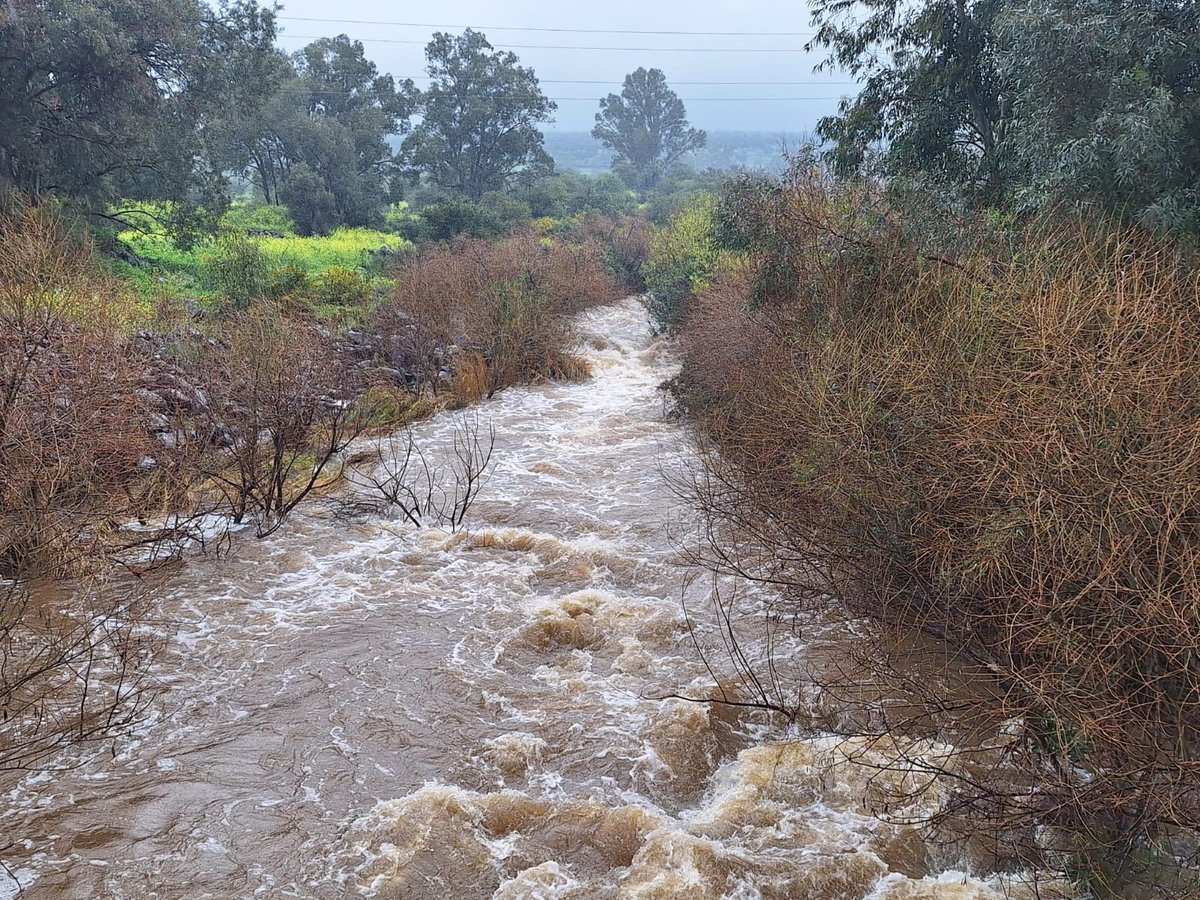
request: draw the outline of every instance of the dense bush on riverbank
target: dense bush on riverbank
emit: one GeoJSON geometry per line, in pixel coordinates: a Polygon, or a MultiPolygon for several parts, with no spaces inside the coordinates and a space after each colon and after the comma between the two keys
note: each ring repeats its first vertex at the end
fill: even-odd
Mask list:
{"type": "Polygon", "coordinates": [[[0,217],[0,577],[56,572],[71,558],[102,558],[148,538],[117,527],[125,522],[219,514],[267,534],[308,493],[335,476],[341,452],[359,431],[409,420],[418,405],[426,414],[442,403],[467,403],[513,383],[584,374],[573,355],[569,317],[585,308],[618,299],[625,291],[606,261],[611,249],[592,236],[549,238],[526,232],[496,242],[464,241],[391,260],[386,296],[350,271],[334,266],[312,277],[264,266],[260,247],[243,236],[222,247],[211,278],[223,289],[208,309],[167,297],[151,306],[106,269],[85,237],[72,233],[49,207],[0,217]],[[359,328],[338,327],[296,294],[322,297],[327,305],[354,308],[359,328]]]}
{"type": "Polygon", "coordinates": [[[176,517],[182,529],[198,515],[227,515],[235,524],[253,519],[261,534],[275,526],[297,498],[311,490],[308,478],[291,479],[294,473],[323,470],[346,444],[348,416],[361,381],[355,362],[335,336],[304,315],[287,316],[274,303],[195,320],[173,303],[148,311],[122,282],[109,274],[85,237],[71,233],[50,209],[42,208],[0,218],[0,577],[20,579],[87,568],[162,535],[125,526],[176,517]]]}
{"type": "Polygon", "coordinates": [[[1000,675],[999,713],[1019,716],[1020,730],[1006,752],[1033,790],[1019,787],[1011,768],[998,767],[955,800],[980,829],[994,824],[1019,854],[1045,850],[1102,895],[1142,882],[1179,892],[1175,856],[1192,853],[1200,836],[1200,590],[1197,498],[1200,494],[1200,276],[1185,250],[1139,232],[1041,221],[1003,231],[972,215],[933,217],[889,201],[873,186],[829,182],[801,168],[781,183],[746,180],[728,185],[715,218],[720,245],[739,255],[694,298],[682,337],[685,359],[675,396],[721,455],[709,457],[707,505],[760,547],[759,572],[810,605],[836,601],[885,628],[935,633],[1000,675]]]}
{"type": "Polygon", "coordinates": [[[465,401],[491,395],[506,385],[546,378],[569,378],[587,374],[582,363],[572,356],[569,317],[589,307],[619,299],[625,293],[618,279],[605,266],[605,247],[590,238],[578,244],[523,233],[496,242],[461,240],[446,246],[434,246],[394,270],[395,290],[391,301],[381,309],[373,322],[384,343],[385,353],[393,363],[415,374],[418,386],[428,384],[437,391],[439,373],[448,363],[457,370],[465,401]]]}

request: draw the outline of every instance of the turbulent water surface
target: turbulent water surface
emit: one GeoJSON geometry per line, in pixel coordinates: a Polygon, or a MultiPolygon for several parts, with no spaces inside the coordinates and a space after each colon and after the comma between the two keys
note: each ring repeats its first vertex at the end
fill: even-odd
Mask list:
{"type": "MultiPolygon", "coordinates": [[[[705,696],[714,683],[690,637],[681,600],[703,607],[703,585],[687,587],[667,529],[681,514],[662,472],[687,456],[686,436],[664,417],[659,386],[674,364],[668,348],[652,339],[636,302],[588,313],[581,322],[593,380],[508,391],[473,414],[497,428],[494,472],[463,531],[420,530],[381,516],[350,523],[314,508],[265,541],[242,540],[231,558],[191,560],[161,588],[160,608],[172,634],[157,671],[163,688],[138,736],[63,773],[31,776],[11,788],[4,799],[5,862],[30,897],[569,897],[993,898],[1004,895],[1004,883],[963,873],[970,866],[952,850],[926,844],[915,829],[879,821],[865,806],[881,772],[852,760],[854,744],[821,737],[785,740],[752,715],[663,696],[705,696]]],[[[450,414],[418,427],[418,439],[432,458],[450,451],[456,420],[450,414]]]]}

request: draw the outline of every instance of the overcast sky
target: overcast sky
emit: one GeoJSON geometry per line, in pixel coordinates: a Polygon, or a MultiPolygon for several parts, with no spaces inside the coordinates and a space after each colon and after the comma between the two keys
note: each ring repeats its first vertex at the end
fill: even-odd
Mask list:
{"type": "Polygon", "coordinates": [[[605,0],[576,7],[562,0],[446,0],[416,4],[381,0],[286,0],[279,16],[281,47],[293,52],[314,38],[344,33],[364,43],[368,56],[384,71],[418,80],[424,73],[423,47],[435,30],[459,32],[466,25],[484,31],[493,45],[512,49],[540,78],[544,92],[558,101],[555,129],[569,131],[590,130],[600,97],[619,90],[624,75],[640,66],[661,68],[687,107],[692,124],[710,130],[809,131],[819,117],[835,110],[838,97],[854,90],[844,73],[813,73],[821,55],[802,51],[811,29],[807,4],[796,0],[748,0],[716,3],[709,0],[605,0]],[[529,29],[714,32],[710,35],[672,34],[588,33],[529,29]],[[752,37],[731,32],[767,32],[752,37]],[[683,82],[726,82],[722,84],[687,84],[683,82]],[[766,82],[758,84],[731,84],[727,82],[766,82]],[[301,17],[328,21],[302,21],[301,17]]]}

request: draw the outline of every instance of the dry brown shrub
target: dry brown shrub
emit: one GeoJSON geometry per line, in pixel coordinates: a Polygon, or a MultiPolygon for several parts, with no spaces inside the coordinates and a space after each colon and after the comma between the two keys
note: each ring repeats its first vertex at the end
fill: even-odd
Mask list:
{"type": "Polygon", "coordinates": [[[571,315],[593,307],[621,299],[626,292],[604,265],[604,247],[597,241],[588,239],[578,243],[555,241],[548,245],[541,242],[535,247],[527,238],[517,252],[540,253],[531,288],[544,298],[554,313],[571,315]]]}
{"type": "Polygon", "coordinates": [[[439,372],[445,362],[445,353],[461,332],[460,297],[474,295],[482,286],[471,280],[472,270],[464,265],[458,265],[450,254],[437,250],[406,260],[402,268],[396,270],[396,285],[390,302],[381,307],[373,319],[373,327],[381,336],[383,353],[390,363],[413,376],[416,393],[421,394],[426,388],[437,393],[439,372]]]}
{"type": "Polygon", "coordinates": [[[50,765],[65,750],[110,738],[137,723],[143,708],[151,645],[137,628],[141,607],[136,590],[109,580],[110,556],[126,548],[131,538],[118,527],[130,514],[129,494],[142,474],[139,464],[150,449],[150,438],[141,423],[140,368],[116,320],[126,291],[99,266],[88,242],[72,234],[50,208],[13,209],[0,216],[0,720],[0,772],[24,772],[50,765]]]}
{"type": "Polygon", "coordinates": [[[1200,366],[1200,277],[1175,248],[1132,231],[1098,235],[1079,227],[1034,226],[1006,248],[993,239],[936,253],[868,191],[851,205],[819,183],[804,180],[769,209],[751,208],[771,229],[752,271],[717,284],[703,297],[685,343],[686,363],[676,390],[716,448],[698,487],[712,517],[738,526],[710,532],[709,565],[780,585],[793,599],[816,605],[833,598],[895,633],[922,631],[945,639],[953,666],[970,659],[998,676],[998,695],[985,715],[1021,722],[1000,757],[960,767],[955,813],[1008,842],[1006,852],[1063,862],[1102,895],[1150,881],[1170,897],[1187,895],[1185,861],[1200,847],[1200,366]]]}
{"type": "Polygon", "coordinates": [[[547,240],[529,232],[494,241],[461,239],[448,246],[430,247],[393,273],[397,285],[391,302],[379,313],[376,322],[393,365],[415,374],[420,391],[426,384],[435,390],[443,366],[454,368],[459,396],[489,396],[504,386],[546,378],[581,377],[583,370],[571,353],[574,339],[568,318],[586,308],[616,300],[624,294],[618,282],[604,267],[600,244],[590,241],[575,243],[547,240]],[[486,390],[478,368],[480,359],[487,365],[486,390]]]}
{"type": "Polygon", "coordinates": [[[455,396],[465,404],[475,403],[486,397],[491,387],[491,382],[487,362],[480,352],[462,351],[455,360],[456,377],[454,383],[455,396]]]}
{"type": "Polygon", "coordinates": [[[340,475],[340,456],[369,422],[357,414],[362,385],[355,369],[335,351],[331,339],[315,323],[297,318],[286,318],[266,304],[230,318],[222,330],[222,342],[204,342],[199,351],[195,376],[205,395],[205,403],[182,413],[178,431],[183,437],[179,453],[184,464],[191,465],[194,484],[218,502],[210,508],[228,514],[235,523],[252,522],[259,537],[272,533],[308,495],[333,483],[340,475]]]}
{"type": "Polygon", "coordinates": [[[571,229],[572,236],[580,240],[596,242],[602,247],[604,265],[632,294],[645,292],[646,285],[642,270],[650,255],[650,243],[654,228],[646,218],[639,216],[605,217],[593,215],[586,217],[571,229]]]}
{"type": "Polygon", "coordinates": [[[0,218],[0,574],[19,577],[67,570],[101,556],[115,545],[109,523],[124,514],[128,487],[140,477],[139,463],[151,449],[139,419],[139,368],[127,353],[115,314],[127,293],[102,271],[87,243],[71,235],[52,211],[43,207],[0,218]]]}

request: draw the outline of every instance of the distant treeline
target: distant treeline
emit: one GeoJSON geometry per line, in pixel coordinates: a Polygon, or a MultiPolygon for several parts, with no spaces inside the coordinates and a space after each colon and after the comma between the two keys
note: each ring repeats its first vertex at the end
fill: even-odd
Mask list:
{"type": "MultiPolygon", "coordinates": [[[[543,126],[553,121],[556,104],[542,92],[536,75],[512,52],[494,49],[482,32],[435,33],[425,49],[427,85],[382,73],[366,55],[363,43],[345,34],[317,39],[290,55],[276,45],[275,8],[251,0],[166,0],[152,5],[124,0],[100,4],[73,0],[12,0],[0,13],[0,191],[37,204],[49,199],[68,205],[91,221],[128,226],[130,205],[144,217],[147,201],[167,214],[157,225],[188,241],[215,229],[231,200],[242,198],[286,207],[300,235],[323,234],[339,227],[381,228],[396,202],[412,199],[418,207],[450,198],[473,206],[554,175],[554,161],[544,146],[543,126]]],[[[680,159],[705,145],[706,134],[689,126],[684,107],[659,69],[638,68],[627,76],[620,94],[597,97],[596,142],[621,182],[601,187],[604,194],[630,190],[643,202],[666,183],[688,178],[680,159]]],[[[484,209],[482,218],[497,218],[495,209],[484,209]]]]}
{"type": "MultiPolygon", "coordinates": [[[[709,131],[706,146],[687,155],[682,162],[697,170],[717,169],[722,170],[736,169],[757,170],[779,173],[786,169],[785,148],[790,151],[811,140],[811,136],[803,132],[709,131]]],[[[595,140],[589,132],[551,131],[545,134],[545,147],[559,169],[593,175],[608,171],[612,165],[612,153],[595,140]]]]}

